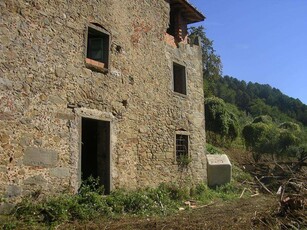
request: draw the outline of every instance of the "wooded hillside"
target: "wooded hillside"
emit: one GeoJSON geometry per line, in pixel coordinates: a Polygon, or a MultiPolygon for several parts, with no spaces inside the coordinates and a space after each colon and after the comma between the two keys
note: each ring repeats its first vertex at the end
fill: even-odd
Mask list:
{"type": "Polygon", "coordinates": [[[207,97],[214,96],[221,98],[226,102],[236,105],[240,109],[253,116],[266,115],[270,115],[274,120],[281,121],[285,121],[295,120],[300,122],[306,126],[307,124],[307,106],[298,99],[292,98],[284,94],[278,89],[274,88],[269,85],[263,85],[263,84],[241,81],[233,77],[227,76],[222,77],[218,76],[213,79],[215,80],[205,78],[205,82],[208,86],[205,93],[207,97]]]}

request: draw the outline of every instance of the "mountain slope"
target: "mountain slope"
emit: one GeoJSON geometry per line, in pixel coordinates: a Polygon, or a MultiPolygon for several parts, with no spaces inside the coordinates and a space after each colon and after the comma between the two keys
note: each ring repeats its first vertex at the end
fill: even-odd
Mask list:
{"type": "Polygon", "coordinates": [[[254,116],[257,116],[265,114],[272,116],[275,120],[282,121],[286,121],[295,120],[301,123],[305,126],[307,126],[307,106],[297,99],[292,98],[284,94],[279,90],[268,85],[263,85],[263,84],[241,81],[233,77],[227,76],[222,77],[215,77],[214,81],[205,79],[205,84],[210,85],[204,88],[209,89],[205,92],[206,96],[216,96],[221,98],[227,102],[236,105],[240,109],[254,116]]]}

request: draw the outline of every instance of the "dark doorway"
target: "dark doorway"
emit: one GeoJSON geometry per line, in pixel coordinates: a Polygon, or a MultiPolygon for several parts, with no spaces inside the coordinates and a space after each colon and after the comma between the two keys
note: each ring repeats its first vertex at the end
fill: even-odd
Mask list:
{"type": "Polygon", "coordinates": [[[82,180],[86,180],[91,176],[95,178],[99,178],[100,184],[104,186],[106,195],[110,193],[110,122],[86,118],[82,118],[82,138],[81,161],[81,176],[82,180]]]}

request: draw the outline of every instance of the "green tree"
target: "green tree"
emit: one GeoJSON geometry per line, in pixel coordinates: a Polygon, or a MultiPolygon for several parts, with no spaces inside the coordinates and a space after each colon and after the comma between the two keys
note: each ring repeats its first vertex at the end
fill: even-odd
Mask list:
{"type": "Polygon", "coordinates": [[[282,156],[293,157],[297,159],[297,163],[292,166],[292,171],[295,172],[301,170],[302,166],[305,165],[305,161],[307,161],[307,135],[306,128],[305,126],[302,130],[301,128],[298,124],[291,122],[284,122],[286,123],[282,123],[279,127],[281,131],[281,133],[279,139],[279,146],[280,152],[282,156]]]}
{"type": "Polygon", "coordinates": [[[257,161],[263,156],[261,155],[270,154],[274,157],[280,157],[284,156],[289,157],[294,156],[299,159],[303,159],[306,152],[304,146],[307,140],[302,133],[300,126],[298,124],[291,122],[286,122],[279,125],[275,124],[270,116],[260,116],[255,118],[253,122],[247,125],[243,129],[242,134],[245,144],[248,149],[252,151],[253,155],[255,161],[257,161]]]}
{"type": "Polygon", "coordinates": [[[215,84],[218,79],[221,78],[222,72],[222,64],[220,56],[216,54],[216,52],[214,48],[213,47],[213,41],[208,38],[207,38],[204,27],[202,26],[198,26],[200,27],[190,27],[189,30],[190,37],[193,41],[196,37],[199,37],[201,44],[202,49],[203,67],[204,85],[205,91],[205,95],[206,97],[214,95],[215,84]]]}
{"type": "MultiPolygon", "coordinates": [[[[221,98],[226,102],[231,103],[237,106],[242,110],[254,116],[257,116],[267,114],[273,117],[275,121],[281,122],[288,121],[297,121],[306,126],[307,124],[307,106],[303,104],[300,100],[291,98],[285,95],[279,90],[268,85],[256,83],[240,81],[238,79],[226,75],[223,77],[216,77],[206,81],[205,87],[209,88],[211,89],[204,92],[210,92],[210,94],[221,98]]],[[[205,78],[205,80],[209,78],[205,78]]]]}
{"type": "Polygon", "coordinates": [[[260,117],[256,117],[252,123],[245,126],[242,131],[242,135],[246,146],[247,148],[248,149],[252,151],[253,157],[256,162],[260,160],[262,156],[263,155],[273,153],[277,142],[278,131],[276,126],[272,123],[270,118],[268,117],[270,116],[264,116],[260,117]]]}
{"type": "Polygon", "coordinates": [[[238,136],[239,132],[239,125],[237,115],[227,109],[225,102],[221,99],[216,97],[205,98],[205,110],[206,128],[208,136],[208,140],[214,144],[220,145],[221,144],[226,144],[226,142],[231,142],[235,140],[238,136]]]}
{"type": "Polygon", "coordinates": [[[278,145],[276,148],[279,152],[280,154],[289,156],[296,157],[299,159],[302,158],[301,154],[305,152],[306,138],[299,125],[293,122],[285,122],[279,125],[279,127],[280,131],[278,145]]]}

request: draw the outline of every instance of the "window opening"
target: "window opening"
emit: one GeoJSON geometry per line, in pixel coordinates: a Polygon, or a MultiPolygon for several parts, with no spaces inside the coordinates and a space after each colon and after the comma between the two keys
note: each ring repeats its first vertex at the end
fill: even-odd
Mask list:
{"type": "Polygon", "coordinates": [[[102,28],[98,26],[92,24],[88,26],[87,33],[86,55],[86,62],[90,68],[106,69],[108,68],[109,58],[110,36],[108,32],[102,28]]]}
{"type": "Polygon", "coordinates": [[[186,95],[187,94],[186,83],[186,73],[185,66],[180,65],[176,63],[173,63],[173,86],[174,92],[175,92],[186,95]]]}
{"type": "Polygon", "coordinates": [[[183,158],[187,158],[189,157],[188,150],[189,150],[188,145],[188,135],[178,134],[176,134],[176,160],[179,162],[183,160],[183,158]]]}

